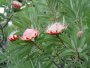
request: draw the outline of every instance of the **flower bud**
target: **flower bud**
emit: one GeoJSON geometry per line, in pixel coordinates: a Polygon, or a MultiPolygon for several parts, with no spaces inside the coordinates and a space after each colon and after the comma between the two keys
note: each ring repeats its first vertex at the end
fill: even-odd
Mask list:
{"type": "Polygon", "coordinates": [[[8,36],[9,41],[15,41],[19,38],[15,33],[19,31],[14,31],[10,33],[9,38],[8,36]]]}
{"type": "Polygon", "coordinates": [[[12,35],[11,37],[10,35],[8,39],[11,41],[15,41],[19,38],[18,37],[17,35],[12,35]]]}
{"type": "Polygon", "coordinates": [[[83,36],[83,31],[78,31],[77,33],[77,37],[79,37],[79,38],[83,36]]]}
{"type": "Polygon", "coordinates": [[[16,9],[20,9],[22,7],[22,3],[21,3],[17,1],[13,1],[12,4],[12,8],[16,9]]]}

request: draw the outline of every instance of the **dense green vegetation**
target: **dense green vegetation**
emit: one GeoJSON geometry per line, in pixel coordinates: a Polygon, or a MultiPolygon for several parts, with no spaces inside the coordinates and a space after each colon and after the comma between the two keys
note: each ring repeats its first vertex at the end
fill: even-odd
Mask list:
{"type": "MultiPolygon", "coordinates": [[[[4,8],[4,13],[0,13],[0,68],[90,68],[90,26],[90,0],[18,0],[19,4],[19,7],[17,7],[17,4],[12,4],[13,2],[13,0],[0,0],[0,8],[4,8]],[[64,26],[63,30],[59,28],[58,29],[62,32],[57,34],[57,31],[52,35],[53,32],[47,33],[47,29],[52,28],[50,30],[54,31],[56,29],[55,25],[52,27],[51,27],[53,23],[54,24],[57,23],[64,24],[64,26]],[[29,38],[24,35],[24,33],[26,29],[34,29],[39,31],[37,32],[33,30],[32,30],[30,38],[29,38]],[[34,32],[36,34],[35,37],[33,37],[34,32]],[[23,36],[24,40],[21,39],[23,36]],[[17,35],[18,39],[14,37],[16,37],[17,35]],[[32,39],[30,40],[31,37],[32,39]]],[[[1,9],[0,12],[2,11],[1,9]]]]}

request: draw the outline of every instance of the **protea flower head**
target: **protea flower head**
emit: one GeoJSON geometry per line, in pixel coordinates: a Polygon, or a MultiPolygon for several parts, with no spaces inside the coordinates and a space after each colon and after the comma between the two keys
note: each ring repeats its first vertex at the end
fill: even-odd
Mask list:
{"type": "Polygon", "coordinates": [[[77,32],[77,37],[82,37],[83,35],[83,31],[81,30],[77,32]]]}
{"type": "Polygon", "coordinates": [[[18,1],[13,1],[12,4],[12,8],[16,9],[20,9],[22,7],[22,3],[21,3],[18,1]]]}
{"type": "Polygon", "coordinates": [[[46,33],[52,35],[60,34],[64,32],[65,29],[66,31],[67,25],[59,23],[55,23],[50,25],[49,25],[46,30],[46,33]]]}
{"type": "Polygon", "coordinates": [[[8,38],[10,41],[15,41],[19,38],[18,37],[15,33],[17,32],[12,32],[8,38]]]}
{"type": "Polygon", "coordinates": [[[39,33],[38,30],[34,29],[26,29],[23,34],[20,38],[22,40],[29,41],[33,41],[38,35],[39,37],[39,33]]]}

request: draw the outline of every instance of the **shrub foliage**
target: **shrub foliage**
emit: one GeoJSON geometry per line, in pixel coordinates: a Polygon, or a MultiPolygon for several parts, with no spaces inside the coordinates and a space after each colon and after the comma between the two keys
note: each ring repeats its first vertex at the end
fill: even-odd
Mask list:
{"type": "MultiPolygon", "coordinates": [[[[0,0],[0,6],[4,8],[4,14],[0,14],[0,47],[1,45],[0,54],[0,66],[3,68],[90,68],[90,37],[89,39],[90,31],[90,27],[89,29],[90,23],[90,0],[31,0],[33,1],[27,0],[18,0],[22,5],[21,9],[18,9],[18,10],[11,7],[12,5],[13,0],[0,0]],[[50,25],[54,24],[55,23],[59,23],[66,24],[67,26],[66,30],[62,33],[51,35],[46,33],[47,26],[50,25]],[[39,32],[39,36],[33,40],[25,41],[26,40],[21,40],[20,38],[23,34],[26,29],[37,29],[39,32]],[[8,38],[14,31],[17,36],[18,34],[18,39],[14,41],[10,41],[8,38]],[[11,20],[12,24],[11,27],[9,24],[11,20]],[[83,32],[78,32],[81,31],[83,32]]],[[[54,30],[54,29],[55,28],[51,29],[54,30]]]]}

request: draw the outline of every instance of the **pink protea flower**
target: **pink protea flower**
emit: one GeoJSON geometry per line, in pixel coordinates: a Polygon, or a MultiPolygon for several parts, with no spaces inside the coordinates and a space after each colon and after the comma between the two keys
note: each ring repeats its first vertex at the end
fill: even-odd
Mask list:
{"type": "Polygon", "coordinates": [[[22,3],[21,3],[17,1],[13,1],[12,4],[12,8],[16,9],[20,9],[22,7],[22,3]]]}
{"type": "Polygon", "coordinates": [[[29,41],[33,41],[38,35],[39,37],[39,33],[38,30],[34,29],[26,29],[25,32],[24,32],[22,37],[19,38],[22,40],[29,41]]]}
{"type": "Polygon", "coordinates": [[[11,33],[8,38],[10,42],[11,41],[15,41],[19,38],[15,33],[18,31],[15,31],[11,33]]]}
{"type": "Polygon", "coordinates": [[[78,31],[77,33],[77,37],[82,37],[83,35],[83,31],[78,31]]]}
{"type": "Polygon", "coordinates": [[[54,35],[63,33],[64,29],[65,31],[67,27],[67,25],[59,23],[55,23],[47,27],[46,32],[47,34],[54,35]]]}

